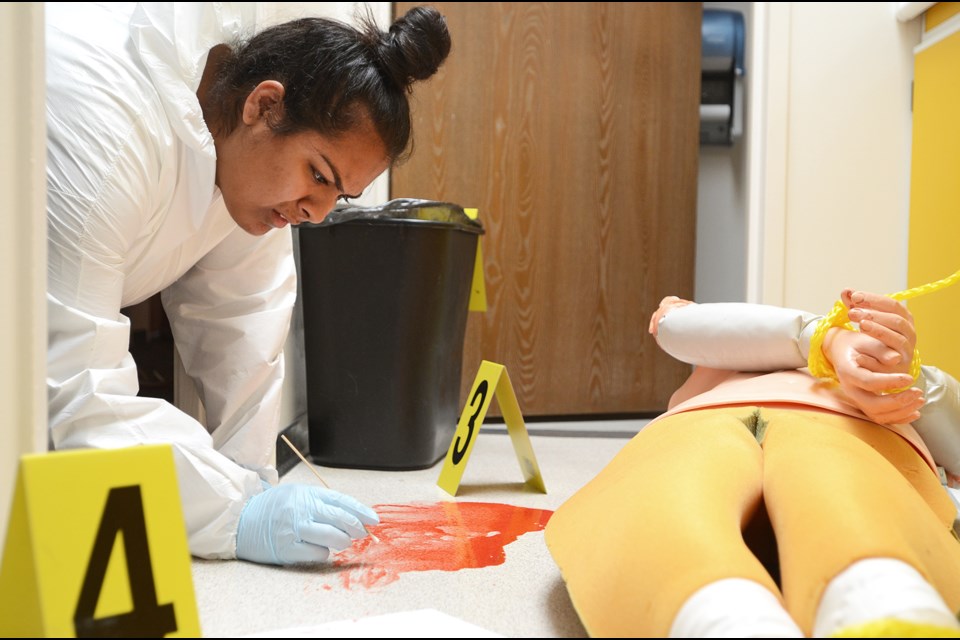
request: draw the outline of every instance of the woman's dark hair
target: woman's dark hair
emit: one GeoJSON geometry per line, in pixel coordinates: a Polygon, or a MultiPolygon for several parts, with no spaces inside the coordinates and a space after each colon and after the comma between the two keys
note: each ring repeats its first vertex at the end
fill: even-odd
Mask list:
{"type": "Polygon", "coordinates": [[[276,134],[289,135],[310,129],[332,138],[349,131],[368,114],[392,161],[400,161],[409,147],[411,130],[408,98],[413,82],[431,77],[447,57],[451,44],[445,20],[435,8],[423,6],[413,8],[393,23],[388,32],[381,31],[369,13],[359,20],[359,28],[325,18],[302,18],[271,27],[235,47],[220,68],[211,90],[211,102],[219,112],[214,114],[222,132],[231,132],[239,123],[244,102],[251,91],[263,80],[275,80],[284,85],[283,117],[270,124],[276,134]]]}

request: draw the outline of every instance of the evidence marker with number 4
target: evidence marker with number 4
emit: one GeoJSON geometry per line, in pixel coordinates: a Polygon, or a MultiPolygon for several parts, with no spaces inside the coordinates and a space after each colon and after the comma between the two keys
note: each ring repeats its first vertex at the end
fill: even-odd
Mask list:
{"type": "MultiPolygon", "coordinates": [[[[314,467],[297,448],[285,435],[281,434],[280,437],[305,464],[326,488],[330,489],[330,487],[314,467]]],[[[380,542],[379,538],[374,534],[368,531],[368,533],[376,543],[380,542]]]]}

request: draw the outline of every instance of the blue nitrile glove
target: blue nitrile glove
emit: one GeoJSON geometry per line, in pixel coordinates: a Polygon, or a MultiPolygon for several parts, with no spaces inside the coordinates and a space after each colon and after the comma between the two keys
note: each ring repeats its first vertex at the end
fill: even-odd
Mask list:
{"type": "Polygon", "coordinates": [[[332,490],[309,485],[283,484],[266,490],[250,499],[241,511],[237,535],[237,558],[265,564],[289,564],[322,562],[328,558],[330,549],[341,550],[350,546],[352,538],[361,538],[368,535],[364,525],[378,524],[379,518],[374,511],[351,497],[332,490]]]}

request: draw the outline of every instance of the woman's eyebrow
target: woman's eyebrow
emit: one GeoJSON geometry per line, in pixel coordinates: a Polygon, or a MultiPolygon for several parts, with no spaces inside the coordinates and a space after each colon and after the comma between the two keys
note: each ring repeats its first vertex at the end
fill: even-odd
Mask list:
{"type": "Polygon", "coordinates": [[[349,199],[355,199],[360,197],[360,194],[356,195],[345,194],[341,178],[339,173],[335,166],[325,154],[320,153],[321,158],[324,160],[332,172],[335,186],[342,196],[349,199]]]}

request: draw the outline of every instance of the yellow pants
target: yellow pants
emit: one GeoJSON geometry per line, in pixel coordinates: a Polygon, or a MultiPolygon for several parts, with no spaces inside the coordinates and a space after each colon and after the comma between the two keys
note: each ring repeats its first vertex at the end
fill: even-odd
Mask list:
{"type": "Polygon", "coordinates": [[[680,607],[697,589],[723,578],[746,578],[765,585],[778,596],[805,634],[810,635],[819,600],[828,582],[852,563],[865,558],[897,558],[915,567],[940,593],[953,611],[960,609],[960,545],[950,532],[956,510],[935,474],[909,444],[894,433],[870,422],[815,410],[735,406],[681,413],[656,422],[641,430],[594,480],[577,492],[554,513],[545,529],[546,543],[563,576],[575,607],[590,636],[666,636],[680,607]],[[761,445],[746,426],[758,420],[766,426],[761,445]],[[773,549],[773,576],[762,561],[764,544],[773,549]],[[754,535],[768,518],[770,535],[754,535]]]}

